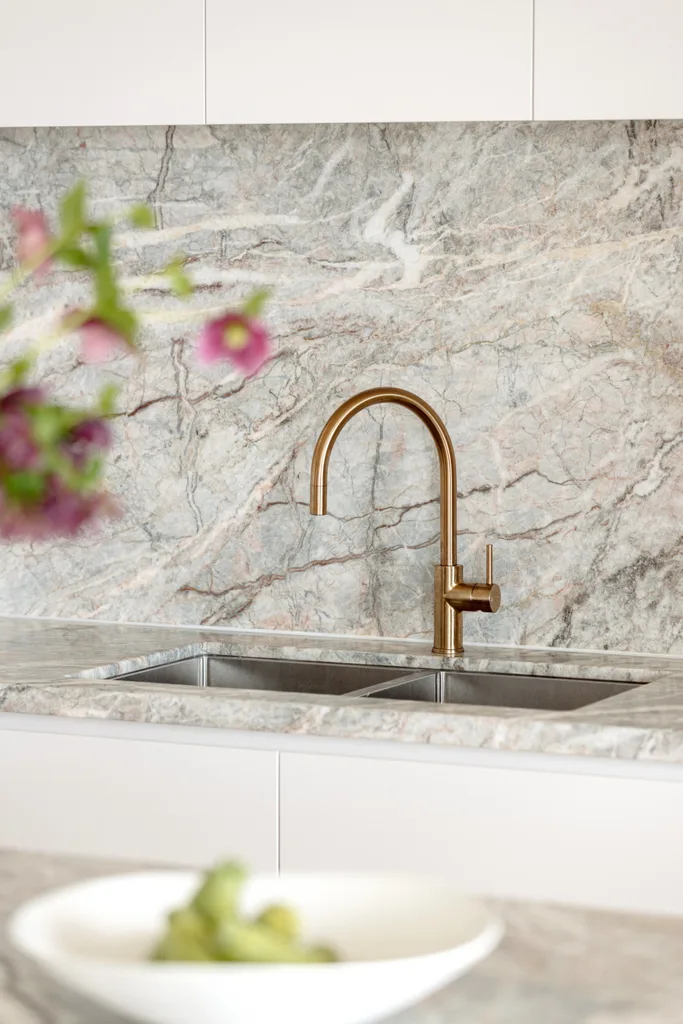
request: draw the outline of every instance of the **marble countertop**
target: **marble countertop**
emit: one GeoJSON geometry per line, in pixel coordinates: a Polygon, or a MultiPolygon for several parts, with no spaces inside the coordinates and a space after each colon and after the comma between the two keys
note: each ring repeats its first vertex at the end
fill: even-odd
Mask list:
{"type": "MultiPolygon", "coordinates": [[[[506,934],[499,949],[472,972],[417,1007],[386,1024],[520,1024],[679,1024],[683,1005],[683,919],[615,914],[539,904],[491,903],[506,921],[506,934]]],[[[3,1024],[125,1024],[122,1018],[94,1006],[45,977],[33,963],[10,947],[5,936],[7,917],[19,904],[45,890],[103,874],[131,869],[115,864],[0,850],[0,1019],[3,1024]]]]}
{"type": "Polygon", "coordinates": [[[429,644],[413,641],[215,630],[48,620],[0,618],[0,711],[308,735],[645,760],[683,764],[683,658],[520,648],[471,646],[461,658],[435,657],[429,644]],[[432,668],[436,667],[649,683],[576,711],[560,712],[385,700],[146,684],[112,679],[115,675],[201,652],[317,661],[432,668]]]}

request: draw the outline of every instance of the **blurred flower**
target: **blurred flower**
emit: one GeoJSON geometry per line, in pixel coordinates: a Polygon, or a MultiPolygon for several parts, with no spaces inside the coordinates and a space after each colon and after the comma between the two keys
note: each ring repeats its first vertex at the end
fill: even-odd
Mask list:
{"type": "Polygon", "coordinates": [[[238,313],[228,313],[220,318],[209,321],[204,327],[198,339],[197,356],[200,362],[207,364],[228,359],[247,375],[252,375],[266,362],[270,353],[270,339],[265,325],[259,319],[238,313]]]}
{"type": "Polygon", "coordinates": [[[13,387],[0,397],[0,537],[13,540],[22,539],[33,540],[75,535],[86,525],[104,516],[117,514],[119,508],[103,486],[104,466],[102,455],[111,445],[111,431],[100,413],[90,414],[55,404],[41,388],[13,387]]]}
{"type": "Polygon", "coordinates": [[[31,505],[24,505],[11,500],[0,489],[0,537],[6,540],[44,540],[59,537],[74,537],[84,527],[101,519],[118,515],[121,511],[113,498],[106,492],[85,494],[71,491],[59,477],[52,475],[46,479],[45,497],[31,505]]]}
{"type": "Polygon", "coordinates": [[[33,469],[39,460],[39,449],[33,436],[30,417],[27,410],[32,406],[39,406],[45,399],[45,394],[41,389],[20,387],[11,390],[0,398],[0,466],[12,471],[19,471],[33,469]]]}
{"type": "Polygon", "coordinates": [[[51,535],[72,536],[79,532],[82,527],[99,517],[116,515],[119,511],[113,498],[107,492],[87,493],[79,493],[68,488],[63,480],[53,475],[49,480],[42,508],[42,516],[48,525],[51,535]]]}
{"type": "Polygon", "coordinates": [[[97,318],[91,318],[81,325],[80,332],[83,359],[90,363],[97,363],[105,361],[115,353],[117,349],[130,347],[128,342],[124,336],[102,320],[97,318]]]}
{"type": "Polygon", "coordinates": [[[17,410],[13,410],[2,416],[0,430],[0,465],[11,471],[20,471],[33,469],[39,461],[40,452],[33,438],[30,420],[25,414],[17,410]]]}
{"type": "Polygon", "coordinates": [[[83,421],[73,428],[70,435],[70,443],[74,445],[83,445],[100,449],[105,449],[111,446],[111,432],[109,427],[102,419],[94,418],[83,421]]]}
{"type": "Polygon", "coordinates": [[[110,448],[112,439],[110,429],[103,419],[92,419],[83,421],[75,427],[65,439],[63,443],[63,451],[71,460],[74,465],[81,468],[95,455],[110,448]]]}
{"type": "MultiPolygon", "coordinates": [[[[40,257],[53,240],[49,228],[47,219],[42,211],[33,211],[18,206],[11,212],[18,235],[17,248],[17,258],[20,263],[32,262],[40,257]]],[[[38,265],[36,272],[42,276],[49,271],[52,262],[49,257],[38,265]]]]}
{"type": "Polygon", "coordinates": [[[4,395],[0,397],[0,414],[3,414],[13,409],[22,408],[26,406],[36,405],[40,405],[44,403],[46,399],[46,394],[43,389],[36,387],[22,387],[13,388],[4,395]]]}

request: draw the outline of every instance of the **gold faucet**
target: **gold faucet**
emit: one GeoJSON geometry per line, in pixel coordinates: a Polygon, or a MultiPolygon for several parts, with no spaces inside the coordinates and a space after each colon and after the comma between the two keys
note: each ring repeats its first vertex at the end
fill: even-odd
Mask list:
{"type": "Polygon", "coordinates": [[[486,545],[486,583],[468,583],[463,580],[463,567],[457,563],[457,507],[456,462],[452,442],[443,422],[429,404],[413,393],[401,389],[388,387],[366,390],[347,400],[332,414],[321,432],[315,447],[311,468],[310,510],[313,515],[327,514],[327,479],[330,454],[339,434],[348,421],[358,412],[377,403],[394,403],[408,408],[420,418],[430,432],[436,444],[440,466],[440,564],[435,566],[434,616],[434,653],[444,655],[463,654],[462,613],[472,611],[497,612],[501,602],[500,588],[493,581],[493,545],[486,545]]]}

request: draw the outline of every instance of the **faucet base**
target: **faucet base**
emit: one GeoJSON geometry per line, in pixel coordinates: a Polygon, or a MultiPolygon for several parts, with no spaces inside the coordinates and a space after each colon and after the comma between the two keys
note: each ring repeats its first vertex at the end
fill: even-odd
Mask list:
{"type": "Polygon", "coordinates": [[[459,565],[444,565],[440,564],[435,566],[434,611],[434,640],[433,653],[448,656],[456,656],[464,653],[463,640],[463,627],[462,612],[451,605],[447,599],[449,594],[463,580],[463,567],[459,565]]]}

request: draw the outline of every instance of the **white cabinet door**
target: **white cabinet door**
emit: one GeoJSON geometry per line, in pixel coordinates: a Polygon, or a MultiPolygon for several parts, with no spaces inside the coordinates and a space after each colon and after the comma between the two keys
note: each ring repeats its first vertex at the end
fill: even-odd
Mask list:
{"type": "Polygon", "coordinates": [[[100,0],[9,0],[2,7],[0,26],[0,126],[142,125],[204,123],[204,93],[203,0],[116,0],[110,4],[100,0]]]}
{"type": "Polygon", "coordinates": [[[683,3],[678,0],[535,0],[535,27],[534,118],[540,120],[605,119],[662,119],[683,117],[683,3]]]}
{"type": "Polygon", "coordinates": [[[330,0],[263,0],[259,3],[245,3],[234,0],[207,0],[207,115],[209,123],[282,123],[507,120],[531,118],[532,0],[330,0]]]}
{"type": "Polygon", "coordinates": [[[281,758],[281,870],[413,871],[446,874],[466,891],[607,907],[683,913],[683,783],[465,766],[282,753],[281,758]]]}
{"type": "Polygon", "coordinates": [[[221,858],[236,856],[256,870],[277,870],[277,752],[77,735],[60,735],[43,732],[0,731],[0,846],[31,850],[205,866],[221,858]]]}

